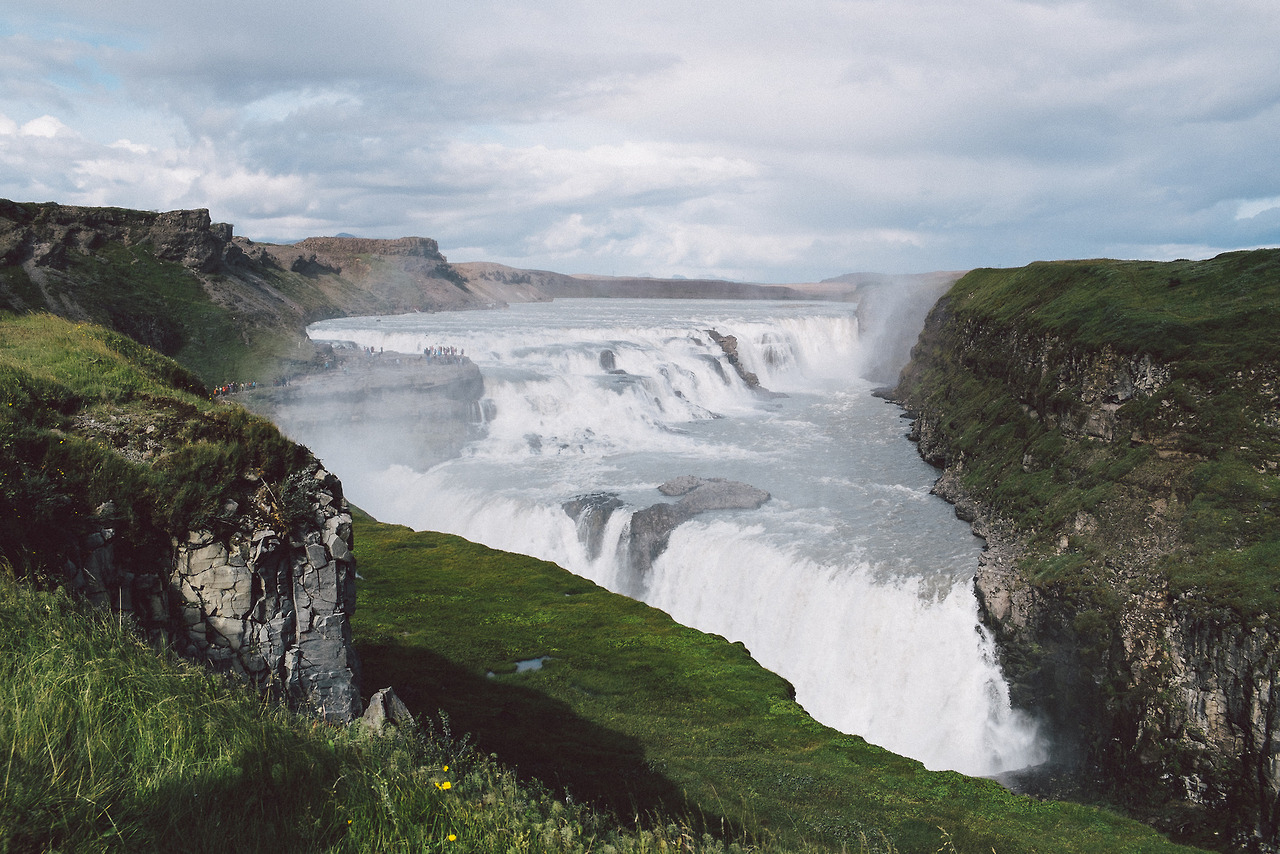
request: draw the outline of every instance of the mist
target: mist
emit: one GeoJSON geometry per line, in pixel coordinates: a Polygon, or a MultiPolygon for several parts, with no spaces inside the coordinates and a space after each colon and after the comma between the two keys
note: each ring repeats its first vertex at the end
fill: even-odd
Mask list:
{"type": "Polygon", "coordinates": [[[624,300],[562,300],[501,310],[326,321],[309,329],[313,339],[335,343],[335,368],[277,391],[269,413],[289,435],[309,445],[343,481],[349,500],[383,521],[454,533],[494,547],[550,560],[585,578],[663,609],[682,623],[745,643],[757,661],[793,682],[799,702],[819,721],[940,768],[988,776],[1042,762],[1046,753],[1034,722],[1012,708],[991,640],[980,626],[971,582],[983,544],[930,489],[935,475],[905,439],[900,410],[870,395],[875,385],[896,378],[940,283],[866,283],[863,303],[624,300]],[[680,496],[658,488],[689,478],[734,485],[768,497],[763,503],[721,504],[695,515],[677,513],[680,496]],[[678,518],[651,553],[638,561],[633,531],[643,513],[678,518]],[[467,351],[462,364],[438,364],[420,354],[439,343],[467,351]],[[717,341],[732,337],[737,365],[717,341]]]}

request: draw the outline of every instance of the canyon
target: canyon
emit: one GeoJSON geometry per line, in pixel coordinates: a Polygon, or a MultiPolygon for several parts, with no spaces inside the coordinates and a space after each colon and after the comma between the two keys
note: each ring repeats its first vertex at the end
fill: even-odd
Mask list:
{"type": "MultiPolygon", "coordinates": [[[[1275,299],[1280,252],[1228,254],[1205,262],[1090,262],[971,274],[934,307],[893,397],[907,408],[922,457],[943,469],[935,488],[988,543],[975,581],[986,625],[994,630],[1016,705],[1038,712],[1053,730],[1062,778],[1046,790],[1107,798],[1169,830],[1209,844],[1272,852],[1279,842],[1280,777],[1277,773],[1277,637],[1274,585],[1275,499],[1280,493],[1280,388],[1273,345],[1254,343],[1241,315],[1275,299]],[[1198,310],[1163,313],[1158,298],[1191,280],[1200,290],[1179,295],[1198,310]],[[1098,283],[1110,280],[1132,293],[1122,309],[1098,283]],[[1110,328],[1089,328],[1081,321],[1111,312],[1110,328]],[[1093,306],[1068,305],[1091,287],[1093,306]]],[[[1032,791],[1053,775],[1021,780],[1032,791]]]]}
{"type": "MultiPolygon", "coordinates": [[[[1056,745],[1052,765],[1005,781],[1024,791],[1108,801],[1179,837],[1220,849],[1274,851],[1280,849],[1280,715],[1275,534],[1280,504],[1280,363],[1275,326],[1278,252],[1261,250],[1197,262],[1061,262],[965,275],[931,310],[904,373],[883,393],[907,409],[921,456],[941,470],[935,488],[987,543],[974,582],[984,623],[994,638],[1014,706],[1040,718],[1056,745]]],[[[631,295],[643,286],[482,265],[450,264],[430,239],[315,238],[287,246],[253,243],[201,211],[154,212],[0,202],[0,309],[48,313],[104,326],[177,359],[196,373],[182,380],[193,389],[229,379],[258,379],[276,406],[288,408],[317,393],[358,432],[363,417],[406,424],[471,418],[481,389],[467,367],[438,386],[419,379],[415,395],[389,394],[349,365],[344,376],[332,348],[310,342],[302,329],[326,318],[543,302],[558,295],[631,295]]],[[[234,473],[236,498],[198,525],[151,532],[146,562],[137,563],[124,492],[78,507],[78,527],[58,546],[59,566],[75,588],[137,614],[144,628],[189,653],[335,720],[357,713],[359,672],[346,627],[355,580],[350,517],[341,486],[316,459],[299,457],[264,480],[250,468],[234,473]],[[278,521],[284,482],[292,481],[289,528],[278,521]]],[[[150,422],[128,409],[114,426],[98,411],[40,435],[114,444],[144,467],[174,451],[170,437],[145,432],[150,422]]],[[[719,296],[859,295],[871,307],[876,285],[863,278],[837,291],[795,287],[792,294],[724,285],[719,296]]],[[[471,435],[463,430],[435,437],[413,452],[427,461],[452,454],[471,435]]],[[[5,385],[35,394],[43,379],[5,385]]],[[[960,276],[937,281],[935,296],[960,276]]]]}

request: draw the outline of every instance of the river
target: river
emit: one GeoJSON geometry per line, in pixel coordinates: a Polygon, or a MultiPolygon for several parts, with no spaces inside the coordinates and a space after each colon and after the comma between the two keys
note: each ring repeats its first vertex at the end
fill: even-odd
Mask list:
{"type": "Polygon", "coordinates": [[[873,396],[866,369],[875,355],[850,303],[579,299],[511,306],[507,309],[330,320],[310,326],[311,338],[416,355],[435,345],[463,349],[485,377],[484,430],[457,456],[421,471],[401,465],[367,468],[340,440],[314,449],[342,479],[349,499],[384,521],[455,533],[490,546],[545,558],[615,591],[635,596],[687,625],[745,643],[757,661],[791,681],[801,704],[819,721],[938,768],[985,776],[1038,763],[1045,757],[1034,723],[1011,708],[991,640],[978,623],[972,580],[982,543],[929,488],[937,473],[917,457],[899,409],[873,396]],[[709,511],[679,525],[650,567],[640,572],[626,554],[630,514],[668,498],[657,492],[661,483],[685,475],[741,481],[771,494],[761,508],[709,511]],[[592,540],[562,505],[587,493],[609,493],[622,502],[592,540]],[[707,330],[736,337],[741,364],[773,395],[755,391],[741,378],[707,330]]]}

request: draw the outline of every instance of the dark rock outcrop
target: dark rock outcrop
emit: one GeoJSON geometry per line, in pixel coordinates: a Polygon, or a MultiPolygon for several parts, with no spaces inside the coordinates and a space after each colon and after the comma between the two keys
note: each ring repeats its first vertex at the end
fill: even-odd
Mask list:
{"type": "MultiPolygon", "coordinates": [[[[658,487],[660,494],[681,499],[675,502],[661,502],[633,512],[622,534],[622,545],[627,551],[627,564],[631,570],[631,582],[620,592],[636,597],[642,595],[646,576],[654,561],[667,547],[671,533],[676,527],[700,514],[714,510],[757,509],[770,499],[770,493],[744,483],[717,478],[708,479],[687,475],[667,481],[658,487]]],[[[616,494],[600,492],[580,495],[562,504],[565,513],[577,523],[578,535],[593,560],[601,554],[605,529],[613,514],[625,505],[616,494]]]]}
{"type": "Polygon", "coordinates": [[[69,251],[87,255],[110,242],[127,246],[147,246],[160,259],[179,263],[197,272],[211,272],[243,257],[243,252],[232,240],[232,225],[212,222],[208,210],[180,210],[161,213],[114,208],[95,208],[55,205],[21,205],[0,199],[0,264],[29,264],[35,267],[65,268],[69,251]]]}
{"type": "Polygon", "coordinates": [[[260,480],[248,506],[229,503],[214,528],[192,531],[174,543],[170,559],[152,564],[118,560],[112,504],[98,509],[99,525],[85,536],[64,568],[70,586],[97,604],[134,615],[141,627],[157,639],[165,639],[185,656],[238,675],[263,692],[286,699],[328,721],[348,722],[360,713],[359,664],[352,645],[350,619],[355,609],[355,558],[352,552],[352,520],[337,479],[314,462],[293,475],[292,493],[309,497],[310,509],[301,525],[283,525],[279,492],[260,480]]]}
{"type": "Polygon", "coordinates": [[[605,528],[614,512],[624,505],[617,495],[610,493],[592,493],[575,497],[561,505],[564,511],[576,522],[579,540],[586,546],[589,558],[595,560],[602,552],[605,528]]]}
{"type": "Polygon", "coordinates": [[[630,564],[634,572],[641,577],[650,569],[654,560],[666,549],[671,532],[679,525],[702,513],[714,510],[739,509],[757,509],[770,499],[770,493],[744,483],[717,478],[706,479],[693,476],[681,476],[657,487],[661,493],[668,496],[681,496],[679,501],[672,503],[659,503],[638,511],[632,515],[627,536],[630,564]]]}
{"type": "Polygon", "coordinates": [[[399,698],[390,686],[376,691],[371,697],[366,709],[361,718],[361,723],[373,733],[380,734],[389,726],[411,730],[415,724],[415,719],[405,703],[399,698]]]}
{"type": "Polygon", "coordinates": [[[736,336],[730,335],[726,336],[713,329],[705,330],[709,336],[723,351],[727,360],[744,383],[753,390],[761,389],[758,375],[746,369],[738,354],[738,345],[736,336]]]}
{"type": "Polygon", "coordinates": [[[1150,355],[1097,346],[956,312],[946,297],[933,310],[894,395],[914,418],[911,435],[924,459],[944,469],[934,489],[988,542],[975,582],[984,620],[996,636],[1013,700],[1045,720],[1058,746],[1058,759],[1096,782],[1083,795],[1111,799],[1167,830],[1201,842],[1253,851],[1276,851],[1280,843],[1280,630],[1274,614],[1241,612],[1225,576],[1223,589],[1172,582],[1166,568],[1198,545],[1187,538],[1198,523],[1193,500],[1208,452],[1197,432],[1239,423],[1230,437],[1232,453],[1274,443],[1278,387],[1276,365],[1253,364],[1205,386],[1193,376],[1174,382],[1178,367],[1150,355]],[[1078,509],[1059,517],[1043,513],[1043,503],[1017,499],[1009,484],[976,478],[1013,444],[1019,447],[1012,477],[1026,475],[1029,491],[1050,472],[1076,471],[1093,492],[1082,490],[1078,509]],[[1195,413],[1213,413],[1218,398],[1231,401],[1230,421],[1198,424],[1195,413]],[[1001,448],[981,441],[982,431],[1009,437],[1001,448]]]}

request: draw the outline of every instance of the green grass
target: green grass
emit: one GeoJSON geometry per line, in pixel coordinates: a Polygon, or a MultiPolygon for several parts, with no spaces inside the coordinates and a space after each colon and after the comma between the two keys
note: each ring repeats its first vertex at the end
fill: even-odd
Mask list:
{"type": "Polygon", "coordinates": [[[1163,361],[1178,361],[1184,370],[1211,380],[1221,377],[1224,368],[1280,359],[1280,338],[1275,335],[1276,318],[1280,316],[1280,249],[1226,253],[1206,261],[1153,262],[1100,260],[1042,262],[1011,270],[981,269],[967,274],[951,291],[957,316],[982,316],[1003,325],[1064,336],[1084,348],[1112,347],[1123,353],[1147,353],[1163,361]]]}
{"type": "Polygon", "coordinates": [[[650,811],[687,816],[693,826],[738,838],[772,839],[778,845],[821,844],[835,851],[884,834],[902,852],[962,852],[1181,851],[1141,825],[1090,807],[1021,798],[988,781],[926,771],[920,764],[817,724],[792,699],[788,683],[757,665],[742,646],[680,626],[660,611],[613,594],[546,562],[489,549],[449,535],[414,532],[357,515],[356,540],[362,578],[354,632],[369,687],[391,684],[418,713],[441,709],[485,751],[495,752],[519,771],[625,814],[650,811]],[[516,672],[515,662],[549,655],[541,670],[516,672]]]}
{"type": "Polygon", "coordinates": [[[269,422],[201,396],[203,384],[186,369],[124,336],[93,325],[76,324],[48,315],[0,318],[0,556],[36,576],[57,577],[67,549],[74,547],[75,533],[85,531],[100,508],[110,502],[119,516],[112,520],[131,559],[155,560],[168,551],[170,538],[215,522],[228,500],[242,504],[265,481],[281,494],[291,474],[310,454],[287,439],[269,422]]]}
{"type": "Polygon", "coordinates": [[[439,718],[417,727],[376,737],[360,727],[338,728],[318,724],[256,699],[239,684],[146,646],[117,617],[90,610],[60,593],[41,593],[0,574],[0,852],[300,852],[440,852],[653,854],[677,850],[713,854],[740,854],[742,846],[695,835],[687,825],[652,817],[641,826],[565,800],[535,783],[520,783],[511,771],[475,751],[468,738],[439,718]]]}

